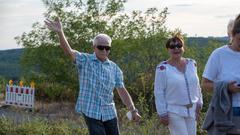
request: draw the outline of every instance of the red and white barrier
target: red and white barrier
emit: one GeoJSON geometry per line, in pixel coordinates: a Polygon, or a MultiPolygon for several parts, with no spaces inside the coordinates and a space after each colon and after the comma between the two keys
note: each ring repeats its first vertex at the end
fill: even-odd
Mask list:
{"type": "Polygon", "coordinates": [[[15,85],[7,85],[6,87],[5,104],[8,105],[12,105],[21,107],[30,108],[34,108],[34,102],[35,89],[31,87],[23,87],[15,85]]]}

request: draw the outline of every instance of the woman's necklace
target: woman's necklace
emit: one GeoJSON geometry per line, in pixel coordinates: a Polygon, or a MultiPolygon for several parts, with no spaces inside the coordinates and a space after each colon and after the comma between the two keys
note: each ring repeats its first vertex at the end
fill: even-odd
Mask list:
{"type": "Polygon", "coordinates": [[[186,68],[185,69],[186,65],[186,60],[184,59],[179,60],[181,61],[177,61],[169,60],[168,63],[176,68],[178,69],[176,70],[178,70],[183,73],[184,73],[186,68]]]}

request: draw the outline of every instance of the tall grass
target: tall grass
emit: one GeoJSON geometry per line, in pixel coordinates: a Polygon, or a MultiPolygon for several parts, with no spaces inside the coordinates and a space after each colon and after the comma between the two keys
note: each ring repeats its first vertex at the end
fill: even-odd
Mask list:
{"type": "MultiPolygon", "coordinates": [[[[44,118],[33,118],[35,119],[29,121],[25,121],[21,123],[17,123],[12,120],[3,117],[1,118],[0,119],[0,135],[87,135],[88,131],[84,121],[82,117],[81,117],[77,120],[62,119],[54,120],[48,120],[44,118]]],[[[160,124],[159,119],[157,115],[154,115],[150,118],[143,118],[141,122],[137,124],[130,121],[126,118],[125,114],[120,111],[119,118],[120,129],[121,135],[169,135],[169,133],[168,129],[160,124]]],[[[198,135],[206,135],[206,133],[200,130],[200,124],[199,124],[198,129],[198,135]]],[[[201,123],[202,123],[202,116],[201,118],[199,123],[201,123]]]]}
{"type": "Polygon", "coordinates": [[[80,127],[80,125],[74,122],[66,120],[50,121],[42,119],[35,119],[32,121],[25,122],[23,123],[17,124],[13,121],[9,119],[4,118],[0,118],[0,135],[86,135],[88,134],[87,129],[86,127],[80,127]]]}

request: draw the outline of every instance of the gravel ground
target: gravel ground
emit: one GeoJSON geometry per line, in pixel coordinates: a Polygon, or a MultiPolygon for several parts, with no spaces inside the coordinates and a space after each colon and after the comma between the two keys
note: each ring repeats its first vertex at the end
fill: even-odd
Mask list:
{"type": "Polygon", "coordinates": [[[36,103],[34,110],[35,111],[33,111],[29,109],[13,106],[7,106],[2,104],[2,106],[0,103],[0,118],[5,118],[13,120],[16,123],[18,123],[26,121],[30,121],[35,118],[41,118],[49,120],[66,119],[73,120],[77,120],[79,119],[79,115],[74,112],[74,104],[72,103],[36,103]]]}
{"type": "Polygon", "coordinates": [[[30,113],[29,110],[23,109],[20,110],[14,107],[8,106],[4,106],[0,107],[0,117],[3,118],[11,119],[12,120],[16,123],[18,123],[26,121],[31,121],[29,120],[33,119],[34,115],[31,111],[30,113]]]}

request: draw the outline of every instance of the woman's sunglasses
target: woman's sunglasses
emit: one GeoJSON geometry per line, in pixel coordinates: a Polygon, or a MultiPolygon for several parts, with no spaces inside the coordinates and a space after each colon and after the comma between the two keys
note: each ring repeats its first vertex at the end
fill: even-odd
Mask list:
{"type": "Polygon", "coordinates": [[[101,51],[105,49],[107,51],[108,51],[112,48],[109,46],[98,45],[96,46],[100,51],[101,49],[101,51]]]}
{"type": "Polygon", "coordinates": [[[179,49],[183,47],[183,45],[179,43],[175,44],[171,44],[168,48],[173,49],[178,48],[179,49]]]}

